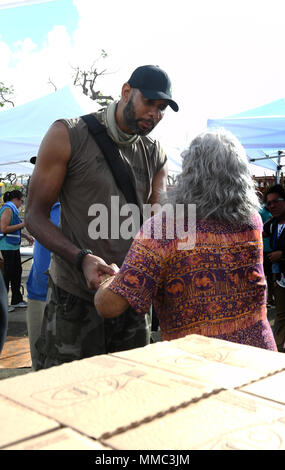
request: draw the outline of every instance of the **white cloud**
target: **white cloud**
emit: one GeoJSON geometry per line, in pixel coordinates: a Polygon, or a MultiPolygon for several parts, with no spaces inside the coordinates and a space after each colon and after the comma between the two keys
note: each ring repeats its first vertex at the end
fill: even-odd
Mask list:
{"type": "MultiPolygon", "coordinates": [[[[71,38],[64,27],[55,27],[49,34],[43,48],[37,54],[31,48],[30,53],[41,65],[41,70],[35,65],[30,73],[41,76],[48,67],[47,76],[59,77],[60,84],[65,77],[71,74],[71,65],[88,66],[98,57],[102,48],[107,51],[109,57],[98,65],[113,73],[98,81],[98,85],[108,88],[112,94],[119,94],[122,81],[127,79],[136,66],[146,63],[155,63],[166,69],[173,81],[173,91],[186,108],[200,101],[200,109],[206,100],[208,109],[220,109],[222,113],[233,112],[250,98],[250,106],[259,100],[261,95],[274,96],[274,89],[268,90],[268,84],[272,78],[272,70],[277,63],[282,77],[284,66],[280,59],[283,47],[284,18],[281,14],[284,8],[281,1],[273,0],[269,8],[266,1],[200,0],[201,1],[178,0],[175,8],[172,0],[145,0],[142,9],[135,8],[133,0],[106,0],[99,5],[93,0],[73,0],[80,16],[78,27],[71,38]]],[[[23,49],[23,55],[28,62],[27,51],[23,49]]],[[[18,53],[12,59],[21,61],[18,53]]],[[[282,79],[276,77],[279,87],[282,79]]]]}
{"type": "Polygon", "coordinates": [[[25,56],[31,53],[37,49],[37,45],[33,42],[31,38],[25,38],[23,41],[19,41],[21,40],[15,42],[15,50],[17,51],[16,53],[20,59],[23,56],[25,56]]]}
{"type": "Polygon", "coordinates": [[[137,66],[149,63],[158,64],[168,72],[173,82],[173,95],[180,107],[180,112],[176,114],[170,110],[157,129],[157,134],[174,147],[179,142],[183,147],[206,123],[206,118],[229,115],[284,97],[284,80],[285,64],[283,60],[283,50],[285,23],[284,0],[222,0],[145,0],[140,6],[132,0],[105,0],[101,2],[90,0],[73,0],[80,18],[77,30],[70,36],[64,26],[56,26],[50,31],[42,48],[36,47],[27,37],[12,50],[6,44],[0,42],[1,67],[3,76],[7,76],[17,92],[18,104],[53,90],[47,83],[49,78],[59,87],[71,80],[72,66],[89,66],[100,54],[101,49],[105,49],[109,56],[98,64],[99,68],[105,68],[111,73],[98,80],[98,89],[118,97],[123,83],[137,66]]]}
{"type": "Polygon", "coordinates": [[[49,32],[43,47],[40,49],[30,38],[26,38],[22,41],[17,41],[13,51],[4,47],[6,43],[0,43],[0,52],[6,49],[6,74],[3,75],[8,81],[14,85],[16,100],[16,104],[21,104],[30,100],[37,98],[42,95],[53,91],[53,87],[48,83],[49,79],[59,88],[65,85],[70,79],[71,68],[68,64],[72,56],[71,39],[64,26],[56,26],[49,32]]]}
{"type": "Polygon", "coordinates": [[[50,2],[54,1],[56,0],[0,0],[0,9],[14,8],[16,7],[29,5],[34,4],[50,2]]]}
{"type": "Polygon", "coordinates": [[[2,73],[3,75],[3,71],[7,71],[9,67],[10,59],[11,61],[12,52],[9,46],[4,42],[0,41],[0,49],[1,65],[2,73]]]}

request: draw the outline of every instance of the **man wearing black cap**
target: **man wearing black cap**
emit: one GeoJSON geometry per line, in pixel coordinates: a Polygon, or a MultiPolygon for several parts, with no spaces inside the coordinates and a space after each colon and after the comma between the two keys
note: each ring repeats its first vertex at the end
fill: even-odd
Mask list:
{"type": "MultiPolygon", "coordinates": [[[[84,118],[60,119],[53,124],[42,141],[29,189],[26,217],[27,228],[39,242],[53,253],[50,269],[50,286],[41,337],[37,345],[39,353],[38,369],[90,356],[143,346],[149,342],[149,329],[144,320],[129,308],[119,319],[105,320],[98,316],[93,303],[94,293],[104,278],[104,274],[114,274],[113,264],[120,266],[132,242],[132,238],[123,236],[120,228],[127,218],[122,209],[127,200],[123,186],[118,188],[117,173],[112,173],[107,160],[108,155],[89,131],[84,118]],[[50,207],[59,199],[61,204],[61,216],[60,229],[49,222],[50,207]],[[107,232],[99,235],[96,229],[101,228],[97,216],[99,206],[105,208],[109,224],[107,232]],[[114,199],[118,205],[114,208],[114,199]]],[[[168,105],[176,112],[178,107],[171,94],[171,83],[166,73],[157,66],[148,65],[137,68],[123,86],[120,101],[111,103],[110,107],[93,114],[117,150],[116,159],[125,166],[135,193],[137,204],[141,211],[144,204],[158,204],[160,191],[166,189],[167,173],[167,159],[159,143],[147,136],[162,118],[168,105]]]]}

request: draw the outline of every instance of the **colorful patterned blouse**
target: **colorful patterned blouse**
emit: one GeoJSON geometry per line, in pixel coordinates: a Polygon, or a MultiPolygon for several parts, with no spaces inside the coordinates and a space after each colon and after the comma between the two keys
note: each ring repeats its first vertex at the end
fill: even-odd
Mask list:
{"type": "Polygon", "coordinates": [[[270,325],[267,320],[266,301],[266,283],[263,270],[262,222],[259,215],[255,216],[251,225],[237,227],[212,221],[196,221],[196,242],[193,249],[181,249],[181,238],[176,236],[167,239],[166,216],[162,221],[162,232],[160,238],[154,236],[153,228],[160,214],[145,223],[133,242],[120,271],[109,287],[113,292],[126,298],[131,306],[141,315],[145,315],[152,303],[158,316],[163,340],[171,340],[190,334],[199,334],[273,350],[277,350],[270,325]]]}

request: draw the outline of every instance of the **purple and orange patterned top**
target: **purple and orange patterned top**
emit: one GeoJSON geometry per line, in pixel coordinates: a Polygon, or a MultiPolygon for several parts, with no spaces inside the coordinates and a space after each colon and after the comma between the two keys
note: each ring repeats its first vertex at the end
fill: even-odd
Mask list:
{"type": "Polygon", "coordinates": [[[196,242],[193,249],[179,249],[181,240],[176,236],[171,239],[167,238],[165,216],[162,223],[162,233],[160,239],[150,235],[153,225],[158,215],[148,220],[137,235],[118,274],[109,286],[113,292],[126,298],[131,306],[141,315],[145,315],[152,303],[158,316],[163,340],[173,340],[193,333],[273,350],[277,349],[267,317],[266,304],[266,283],[263,268],[262,222],[258,213],[253,219],[252,224],[238,227],[229,224],[210,221],[196,221],[196,242]]]}

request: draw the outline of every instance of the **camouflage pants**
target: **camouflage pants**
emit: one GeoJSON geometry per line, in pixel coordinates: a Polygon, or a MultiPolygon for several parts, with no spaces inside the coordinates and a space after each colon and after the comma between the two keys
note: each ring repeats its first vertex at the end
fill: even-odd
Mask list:
{"type": "Polygon", "coordinates": [[[95,308],[92,304],[65,291],[53,284],[50,280],[40,339],[35,343],[39,355],[36,370],[47,368],[64,363],[101,354],[105,354],[144,346],[150,343],[150,326],[151,322],[149,314],[144,319],[130,308],[117,318],[111,319],[103,319],[97,313],[95,308]]]}

